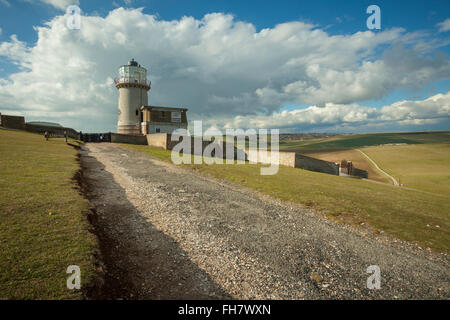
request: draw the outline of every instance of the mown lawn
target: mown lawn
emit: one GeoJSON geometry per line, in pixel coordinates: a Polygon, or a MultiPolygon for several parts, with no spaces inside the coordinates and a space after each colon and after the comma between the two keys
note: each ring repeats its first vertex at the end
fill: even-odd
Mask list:
{"type": "Polygon", "coordinates": [[[51,139],[47,143],[43,136],[26,132],[0,129],[0,299],[82,299],[85,295],[84,291],[91,282],[94,276],[93,252],[97,246],[95,237],[88,231],[89,225],[87,218],[89,204],[76,189],[76,182],[72,179],[79,168],[76,158],[77,151],[65,143],[63,139],[51,139]],[[78,265],[81,270],[81,282],[82,290],[68,290],[65,282],[69,276],[66,272],[68,265],[78,265]]]}
{"type": "MultiPolygon", "coordinates": [[[[302,204],[337,220],[353,224],[365,223],[377,230],[382,230],[401,239],[414,242],[424,246],[447,252],[450,248],[450,222],[449,218],[450,204],[448,197],[421,192],[368,181],[340,177],[293,168],[280,166],[278,174],[270,176],[260,176],[260,165],[247,164],[241,165],[204,165],[184,165],[217,178],[228,180],[248,187],[277,198],[288,201],[302,204]]],[[[147,146],[123,145],[166,161],[170,161],[170,151],[165,151],[161,149],[147,146]]]]}

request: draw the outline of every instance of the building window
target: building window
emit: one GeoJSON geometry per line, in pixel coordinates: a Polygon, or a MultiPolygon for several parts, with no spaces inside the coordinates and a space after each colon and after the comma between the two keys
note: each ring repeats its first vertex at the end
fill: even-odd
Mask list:
{"type": "Polygon", "coordinates": [[[160,133],[160,128],[156,128],[155,131],[156,129],[156,133],[160,133]]]}
{"type": "Polygon", "coordinates": [[[140,115],[139,114],[139,112],[136,108],[136,116],[140,115]]]}

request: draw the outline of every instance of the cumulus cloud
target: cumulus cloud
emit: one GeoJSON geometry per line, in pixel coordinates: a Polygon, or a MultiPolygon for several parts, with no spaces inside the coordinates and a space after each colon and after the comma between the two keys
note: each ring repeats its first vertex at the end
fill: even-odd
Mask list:
{"type": "Polygon", "coordinates": [[[273,128],[304,129],[317,128],[338,129],[353,128],[356,126],[378,126],[394,122],[401,125],[417,124],[443,122],[448,122],[450,118],[450,91],[445,94],[438,94],[424,100],[414,101],[404,100],[385,106],[380,109],[363,106],[356,104],[341,105],[332,103],[326,103],[324,107],[312,106],[299,110],[276,112],[270,115],[242,116],[219,120],[210,120],[206,123],[212,127],[237,128],[273,128]]]}
{"type": "Polygon", "coordinates": [[[316,116],[331,109],[347,121],[373,116],[377,111],[355,108],[357,101],[377,99],[398,88],[421,88],[431,82],[450,78],[450,60],[447,55],[424,55],[425,41],[420,51],[411,46],[419,36],[398,28],[375,33],[368,31],[347,35],[331,35],[313,25],[301,22],[284,23],[258,32],[252,24],[238,21],[231,15],[217,13],[207,14],[201,19],[186,17],[171,21],[158,20],[156,16],[144,14],[142,10],[118,8],[112,11],[105,17],[83,16],[80,30],[70,30],[66,28],[67,15],[56,17],[36,29],[38,41],[30,47],[13,35],[8,41],[0,43],[0,53],[18,66],[21,70],[0,81],[0,111],[24,113],[29,117],[52,120],[89,131],[114,130],[117,120],[117,91],[112,83],[119,67],[133,57],[146,68],[153,87],[149,94],[149,103],[153,105],[182,106],[189,108],[189,119],[223,119],[261,117],[278,113],[281,120],[286,120],[279,111],[283,104],[314,105],[308,112],[316,116]]]}
{"type": "Polygon", "coordinates": [[[9,57],[12,62],[19,65],[26,66],[26,60],[28,56],[29,52],[25,42],[19,41],[16,35],[11,35],[9,42],[4,42],[0,43],[0,55],[9,57]]]}
{"type": "Polygon", "coordinates": [[[7,7],[9,7],[12,5],[8,2],[10,1],[4,0],[0,0],[0,4],[1,4],[7,7]]]}
{"type": "Polygon", "coordinates": [[[445,32],[450,30],[450,18],[447,18],[447,19],[437,24],[438,27],[440,32],[445,32]]]}

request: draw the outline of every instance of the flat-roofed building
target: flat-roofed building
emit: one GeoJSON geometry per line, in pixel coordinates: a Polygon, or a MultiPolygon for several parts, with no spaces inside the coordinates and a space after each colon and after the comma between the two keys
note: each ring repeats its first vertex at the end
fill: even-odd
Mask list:
{"type": "Polygon", "coordinates": [[[141,106],[141,134],[166,133],[171,133],[178,128],[187,129],[187,113],[188,109],[184,108],[176,108],[156,106],[141,106]]]}

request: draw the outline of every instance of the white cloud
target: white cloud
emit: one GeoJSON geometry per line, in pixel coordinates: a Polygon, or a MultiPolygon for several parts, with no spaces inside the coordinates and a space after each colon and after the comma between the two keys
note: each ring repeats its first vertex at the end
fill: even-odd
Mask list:
{"type": "Polygon", "coordinates": [[[405,100],[397,102],[389,106],[384,106],[380,111],[381,116],[380,117],[381,120],[395,120],[400,121],[423,120],[442,118],[450,118],[450,91],[445,94],[439,94],[432,96],[425,100],[419,101],[411,101],[405,100]]]}
{"type": "Polygon", "coordinates": [[[439,28],[439,32],[445,32],[450,30],[450,18],[447,18],[447,19],[437,24],[437,25],[439,28]]]}
{"type": "Polygon", "coordinates": [[[12,62],[16,64],[23,66],[21,67],[29,66],[26,61],[28,57],[29,53],[29,49],[27,48],[26,43],[22,42],[18,40],[16,35],[12,35],[9,42],[4,42],[0,43],[0,55],[9,57],[12,62]]]}
{"type": "Polygon", "coordinates": [[[332,103],[328,103],[323,107],[311,106],[304,109],[289,111],[276,112],[270,115],[237,116],[232,118],[217,120],[211,120],[206,123],[213,127],[236,128],[289,128],[298,129],[319,128],[354,127],[360,125],[373,125],[388,124],[395,121],[399,125],[431,123],[446,121],[450,120],[450,91],[445,94],[438,94],[421,101],[410,101],[406,100],[394,103],[388,106],[385,106],[380,109],[367,107],[356,104],[340,105],[332,103]]]}
{"type": "Polygon", "coordinates": [[[30,47],[12,35],[9,41],[0,43],[0,53],[22,69],[0,82],[0,110],[6,113],[13,111],[25,113],[27,117],[53,120],[85,130],[115,130],[117,118],[117,93],[112,80],[117,75],[117,68],[133,57],[147,69],[152,85],[148,102],[153,105],[182,106],[189,108],[189,119],[228,119],[236,116],[251,117],[261,113],[268,115],[279,110],[282,104],[315,105],[314,117],[321,112],[319,106],[331,106],[335,112],[350,121],[373,115],[372,111],[352,108],[358,101],[377,99],[398,88],[420,88],[431,82],[450,78],[450,60],[446,54],[425,57],[427,43],[423,41],[420,52],[410,45],[420,37],[398,28],[375,33],[368,31],[347,35],[330,35],[312,25],[300,22],[289,22],[257,32],[252,24],[236,21],[232,16],[219,13],[208,14],[199,20],[189,17],[171,21],[158,20],[155,16],[145,14],[139,9],[117,8],[104,17],[82,16],[81,30],[68,30],[66,26],[67,15],[56,17],[44,25],[36,28],[39,40],[30,47]]]}
{"type": "Polygon", "coordinates": [[[0,4],[2,4],[8,7],[9,7],[12,5],[8,2],[10,1],[4,0],[0,0],[0,4]]]}
{"type": "Polygon", "coordinates": [[[53,6],[54,7],[61,10],[66,10],[68,6],[73,5],[79,5],[79,0],[40,0],[40,1],[53,6]]]}

